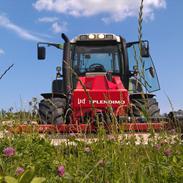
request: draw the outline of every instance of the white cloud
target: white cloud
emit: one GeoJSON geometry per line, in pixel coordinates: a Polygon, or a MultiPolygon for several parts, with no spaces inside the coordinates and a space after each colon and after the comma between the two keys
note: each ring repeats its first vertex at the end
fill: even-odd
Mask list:
{"type": "Polygon", "coordinates": [[[5,53],[5,51],[4,50],[0,48],[0,55],[6,54],[5,53]]]}
{"type": "Polygon", "coordinates": [[[43,17],[38,19],[39,22],[48,23],[52,23],[59,20],[58,19],[57,17],[43,17]]]}
{"type": "Polygon", "coordinates": [[[67,23],[65,22],[60,23],[58,22],[54,22],[52,25],[52,31],[55,33],[59,33],[68,31],[67,30],[67,23]]]}
{"type": "Polygon", "coordinates": [[[41,17],[43,18],[39,18],[38,21],[38,22],[45,23],[51,23],[51,29],[53,33],[57,33],[66,32],[67,30],[67,22],[63,21],[65,22],[60,22],[58,17],[41,17]]]}
{"type": "MultiPolygon", "coordinates": [[[[103,21],[107,22],[114,21],[116,22],[121,21],[129,17],[137,16],[140,4],[140,0],[38,0],[32,5],[39,11],[40,11],[44,10],[67,14],[77,17],[82,16],[92,16],[100,14],[106,15],[102,17],[103,21]]],[[[154,11],[155,9],[164,8],[166,7],[166,0],[145,0],[144,3],[144,18],[150,18],[150,19],[154,17],[154,11]]]]}
{"type": "Polygon", "coordinates": [[[42,41],[42,39],[41,38],[30,33],[30,32],[23,28],[17,25],[12,22],[4,15],[0,15],[0,27],[3,27],[14,32],[20,37],[27,40],[36,41],[42,41]]]}

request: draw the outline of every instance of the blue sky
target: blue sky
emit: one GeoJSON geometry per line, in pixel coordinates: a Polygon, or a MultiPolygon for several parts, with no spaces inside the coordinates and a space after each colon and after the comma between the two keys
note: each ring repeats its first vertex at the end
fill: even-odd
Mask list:
{"type": "MultiPolygon", "coordinates": [[[[0,76],[6,68],[12,64],[15,66],[0,80],[0,108],[8,109],[9,107],[13,107],[17,110],[25,108],[33,96],[41,99],[40,93],[51,91],[51,82],[55,77],[55,67],[61,63],[61,55],[58,50],[52,48],[48,49],[46,61],[38,61],[36,53],[36,43],[40,41],[63,42],[59,33],[64,32],[71,38],[81,33],[98,32],[109,32],[122,35],[128,41],[138,40],[137,21],[139,2],[138,0],[50,0],[0,0],[0,76]]],[[[144,9],[143,38],[150,40],[150,51],[157,70],[161,86],[161,90],[156,93],[162,113],[170,111],[171,109],[167,96],[171,99],[175,110],[179,109],[183,109],[183,83],[182,85],[183,61],[182,57],[183,49],[183,13],[182,9],[183,5],[183,1],[161,0],[145,0],[144,9]]]]}

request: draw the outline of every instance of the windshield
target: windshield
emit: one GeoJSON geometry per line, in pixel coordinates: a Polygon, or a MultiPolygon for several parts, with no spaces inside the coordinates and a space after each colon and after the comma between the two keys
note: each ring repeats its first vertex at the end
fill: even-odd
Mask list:
{"type": "Polygon", "coordinates": [[[88,72],[106,72],[110,71],[113,73],[120,73],[119,61],[120,59],[117,45],[113,45],[115,46],[76,46],[75,49],[73,57],[73,67],[74,71],[80,74],[88,72]]]}

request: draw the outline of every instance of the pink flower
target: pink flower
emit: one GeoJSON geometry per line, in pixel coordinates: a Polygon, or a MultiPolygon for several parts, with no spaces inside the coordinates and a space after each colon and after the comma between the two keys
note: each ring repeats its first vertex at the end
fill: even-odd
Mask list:
{"type": "Polygon", "coordinates": [[[153,147],[155,147],[155,149],[159,151],[161,147],[161,145],[159,144],[157,144],[153,147]]]}
{"type": "Polygon", "coordinates": [[[175,129],[171,129],[173,130],[170,130],[171,135],[172,134],[176,134],[176,130],[175,129]]]}
{"type": "Polygon", "coordinates": [[[69,134],[71,137],[75,137],[76,136],[75,133],[71,133],[69,134]]]}
{"type": "Polygon", "coordinates": [[[20,167],[19,166],[16,170],[16,174],[17,176],[23,173],[24,172],[24,168],[20,167]]]}
{"type": "Polygon", "coordinates": [[[116,139],[114,135],[108,135],[108,140],[113,141],[117,140],[116,139]]]}
{"type": "Polygon", "coordinates": [[[63,177],[65,172],[65,169],[63,165],[62,165],[58,167],[57,172],[59,176],[63,177]]]}
{"type": "Polygon", "coordinates": [[[166,149],[164,152],[165,156],[169,157],[170,155],[171,157],[172,152],[170,148],[166,149]]]}
{"type": "Polygon", "coordinates": [[[13,147],[8,147],[4,149],[3,152],[5,156],[9,157],[14,156],[16,151],[15,150],[13,147]]]}

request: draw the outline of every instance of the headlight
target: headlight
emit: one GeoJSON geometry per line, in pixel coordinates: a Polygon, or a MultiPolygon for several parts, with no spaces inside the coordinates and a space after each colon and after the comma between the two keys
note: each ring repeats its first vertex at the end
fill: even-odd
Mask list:
{"type": "Polygon", "coordinates": [[[95,37],[95,35],[93,34],[89,34],[88,38],[90,39],[94,39],[95,37]]]}
{"type": "Polygon", "coordinates": [[[99,34],[98,37],[100,39],[104,39],[105,37],[105,35],[103,34],[99,34]]]}

